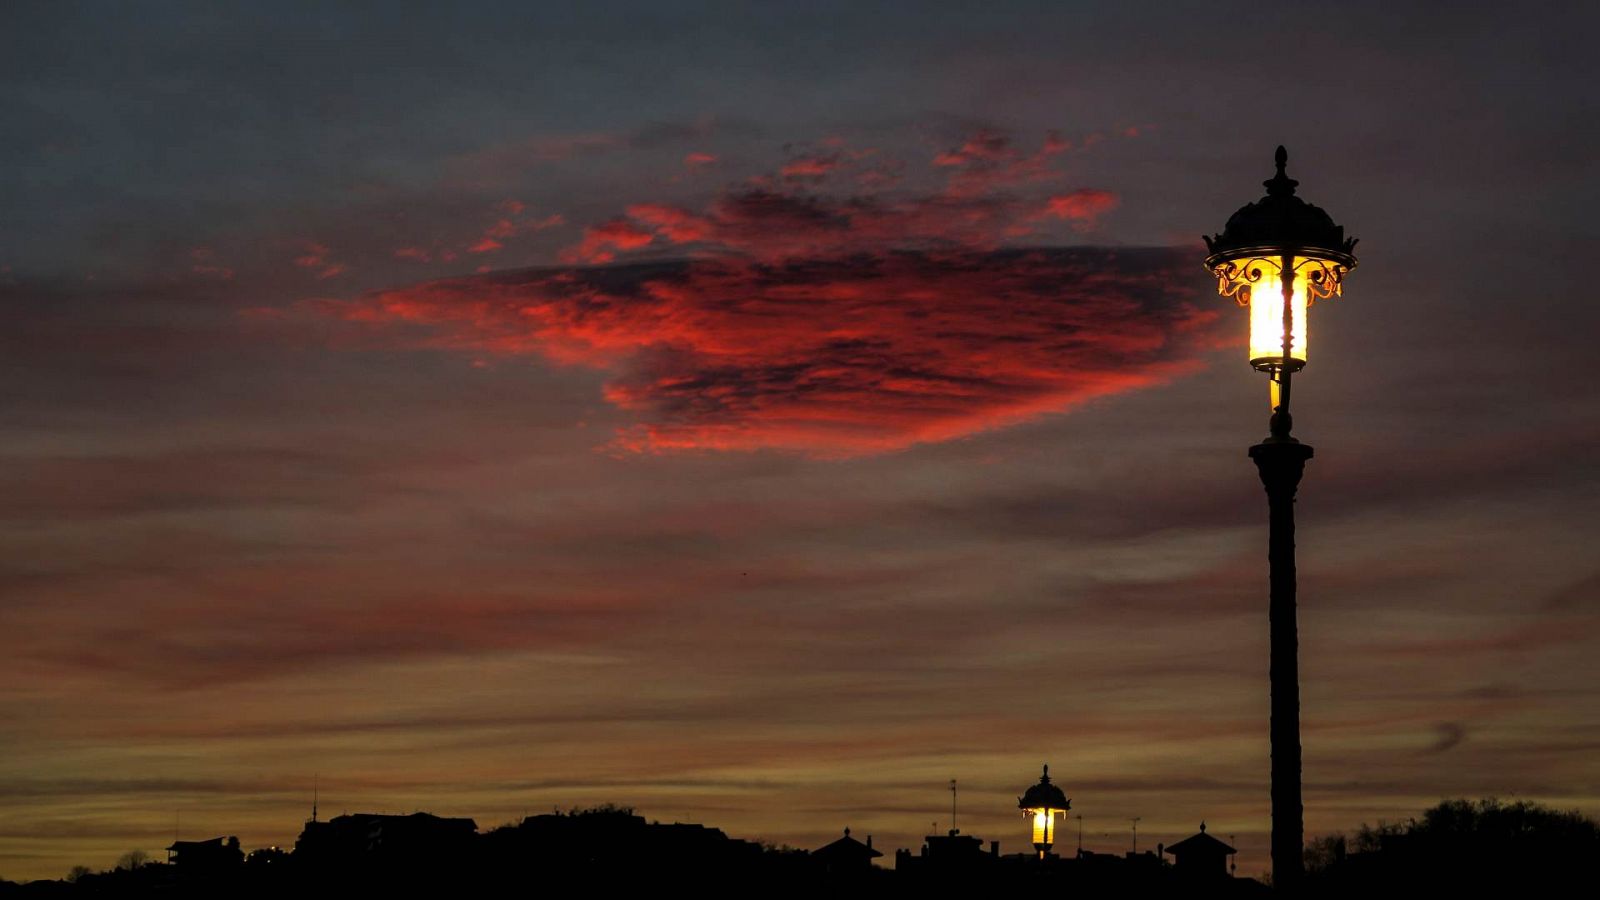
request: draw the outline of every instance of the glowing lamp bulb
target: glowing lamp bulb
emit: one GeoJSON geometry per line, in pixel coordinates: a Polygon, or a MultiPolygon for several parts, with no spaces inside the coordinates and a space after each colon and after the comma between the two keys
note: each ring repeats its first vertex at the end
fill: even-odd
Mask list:
{"type": "MultiPolygon", "coordinates": [[[[1284,365],[1285,304],[1281,263],[1267,260],[1248,260],[1244,265],[1253,267],[1260,277],[1249,286],[1248,308],[1250,315],[1249,351],[1251,364],[1258,369],[1284,365]]],[[[1289,365],[1296,369],[1307,362],[1307,315],[1309,302],[1305,269],[1294,269],[1289,300],[1290,332],[1289,365]]]]}
{"type": "Polygon", "coordinates": [[[1032,821],[1032,843],[1037,851],[1046,852],[1052,847],[1055,840],[1055,823],[1058,816],[1064,815],[1064,811],[1048,808],[1039,808],[1030,810],[1032,821]]]}

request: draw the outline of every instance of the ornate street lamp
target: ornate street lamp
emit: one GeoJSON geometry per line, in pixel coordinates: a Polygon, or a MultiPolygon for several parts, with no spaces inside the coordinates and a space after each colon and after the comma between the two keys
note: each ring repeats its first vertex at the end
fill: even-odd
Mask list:
{"type": "Polygon", "coordinates": [[[1313,456],[1312,448],[1291,437],[1291,377],[1305,366],[1308,356],[1307,313],[1313,301],[1340,295],[1345,275],[1357,264],[1353,252],[1356,242],[1322,210],[1294,195],[1298,182],[1285,175],[1287,152],[1281,145],[1275,153],[1276,176],[1264,182],[1268,196],[1233,213],[1221,234],[1204,237],[1209,253],[1204,264],[1218,279],[1219,293],[1250,309],[1250,365],[1269,375],[1273,412],[1269,423],[1270,437],[1249,449],[1269,499],[1269,600],[1271,720],[1270,724],[1273,881],[1276,886],[1292,893],[1303,881],[1303,840],[1299,722],[1295,559],[1293,502],[1305,461],[1313,456]]]}
{"type": "Polygon", "coordinates": [[[1064,822],[1071,803],[1059,787],[1051,783],[1048,773],[1048,766],[1044,765],[1040,782],[1031,786],[1018,801],[1024,817],[1031,820],[1031,832],[1032,842],[1041,859],[1046,857],[1055,840],[1058,819],[1064,822]]]}

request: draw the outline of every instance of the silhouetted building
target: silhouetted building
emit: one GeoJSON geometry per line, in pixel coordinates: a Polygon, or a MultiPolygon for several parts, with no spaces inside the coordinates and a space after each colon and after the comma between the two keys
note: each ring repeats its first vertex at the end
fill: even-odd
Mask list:
{"type": "Polygon", "coordinates": [[[968,872],[992,865],[998,858],[998,841],[992,841],[986,851],[979,837],[961,834],[957,829],[943,835],[930,835],[926,837],[918,855],[913,856],[909,850],[896,851],[896,871],[900,870],[945,873],[968,872]]]}
{"type": "Polygon", "coordinates": [[[825,872],[834,875],[870,871],[872,867],[872,860],[882,856],[881,852],[873,849],[870,834],[865,844],[851,837],[849,828],[845,828],[843,837],[812,852],[812,857],[822,865],[825,872]]]}
{"type": "Polygon", "coordinates": [[[362,814],[341,815],[325,822],[308,821],[296,842],[294,854],[298,861],[314,864],[348,865],[365,863],[379,857],[391,860],[407,859],[419,863],[455,856],[469,847],[477,831],[476,823],[470,818],[448,818],[418,812],[408,815],[362,814]]]}
{"type": "Polygon", "coordinates": [[[246,865],[255,868],[270,866],[282,867],[288,864],[290,856],[287,852],[276,846],[271,846],[250,851],[245,858],[246,865]]]}
{"type": "Polygon", "coordinates": [[[1165,848],[1166,853],[1173,855],[1176,871],[1181,874],[1208,877],[1228,877],[1228,857],[1236,851],[1233,847],[1207,834],[1205,823],[1201,822],[1199,833],[1165,848]]]}
{"type": "Polygon", "coordinates": [[[176,841],[168,847],[169,861],[181,871],[188,873],[223,870],[240,865],[244,859],[238,838],[234,836],[220,837],[202,841],[176,841]]]}

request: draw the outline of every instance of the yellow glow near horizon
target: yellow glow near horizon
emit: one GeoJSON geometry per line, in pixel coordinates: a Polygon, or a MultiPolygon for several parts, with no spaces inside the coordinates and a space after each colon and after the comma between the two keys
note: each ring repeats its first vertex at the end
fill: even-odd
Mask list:
{"type": "MultiPolygon", "coordinates": [[[[1247,269],[1258,268],[1262,277],[1250,286],[1250,357],[1252,364],[1283,359],[1283,291],[1280,271],[1281,261],[1261,259],[1244,261],[1241,265],[1247,269]]],[[[1294,274],[1291,302],[1292,327],[1291,334],[1291,358],[1304,363],[1307,358],[1307,325],[1308,295],[1305,269],[1299,267],[1294,274]]]]}

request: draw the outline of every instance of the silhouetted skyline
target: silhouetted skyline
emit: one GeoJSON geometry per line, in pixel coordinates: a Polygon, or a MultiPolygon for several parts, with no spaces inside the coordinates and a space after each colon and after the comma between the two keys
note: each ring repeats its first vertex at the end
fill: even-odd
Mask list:
{"type": "MultiPolygon", "coordinates": [[[[1209,897],[1282,895],[1283,883],[1237,876],[1234,847],[1208,833],[1207,826],[1173,845],[1114,853],[1049,848],[1036,830],[1021,852],[1004,853],[1001,842],[951,830],[925,836],[920,847],[895,849],[890,867],[876,864],[886,855],[845,827],[841,836],[814,850],[745,840],[699,823],[649,821],[629,807],[610,805],[533,815],[485,830],[472,821],[420,812],[404,815],[360,813],[308,819],[293,846],[244,849],[236,835],[172,843],[163,862],[133,850],[104,872],[76,865],[66,878],[18,885],[0,880],[5,896],[149,896],[288,896],[405,891],[415,895],[475,896],[490,892],[603,881],[612,890],[707,893],[740,890],[780,896],[918,896],[961,893],[1060,893],[1093,896],[1175,891],[1209,897]]],[[[1305,848],[1306,872],[1296,875],[1300,896],[1415,896],[1419,893],[1488,890],[1500,893],[1567,886],[1591,875],[1600,846],[1600,823],[1573,811],[1558,811],[1536,803],[1489,799],[1443,801],[1406,820],[1321,836],[1305,848]]]]}
{"type": "Polygon", "coordinates": [[[1302,491],[1299,572],[1306,834],[1410,815],[1445,796],[1517,795],[1595,813],[1600,571],[1596,566],[1600,394],[1586,371],[1600,315],[1583,292],[1594,228],[1593,5],[1293,8],[1220,2],[1182,12],[1120,4],[604,4],[563,8],[489,2],[357,10],[302,3],[13,3],[0,47],[1,358],[0,431],[0,877],[57,877],[73,864],[107,866],[128,850],[236,834],[246,848],[291,842],[318,779],[324,812],[432,810],[498,825],[537,811],[625,800],[661,819],[711,822],[735,835],[815,848],[850,826],[884,848],[911,847],[949,814],[948,779],[959,779],[962,832],[1019,841],[1016,779],[1043,761],[1085,806],[1085,845],[1105,850],[1185,838],[1204,819],[1251,876],[1267,867],[1266,596],[1261,489],[1244,449],[1262,434],[1264,389],[1244,361],[1244,315],[1214,291],[1199,238],[1257,192],[1281,143],[1305,192],[1363,241],[1348,295],[1317,304],[1297,431],[1318,453],[1302,491]]]}

